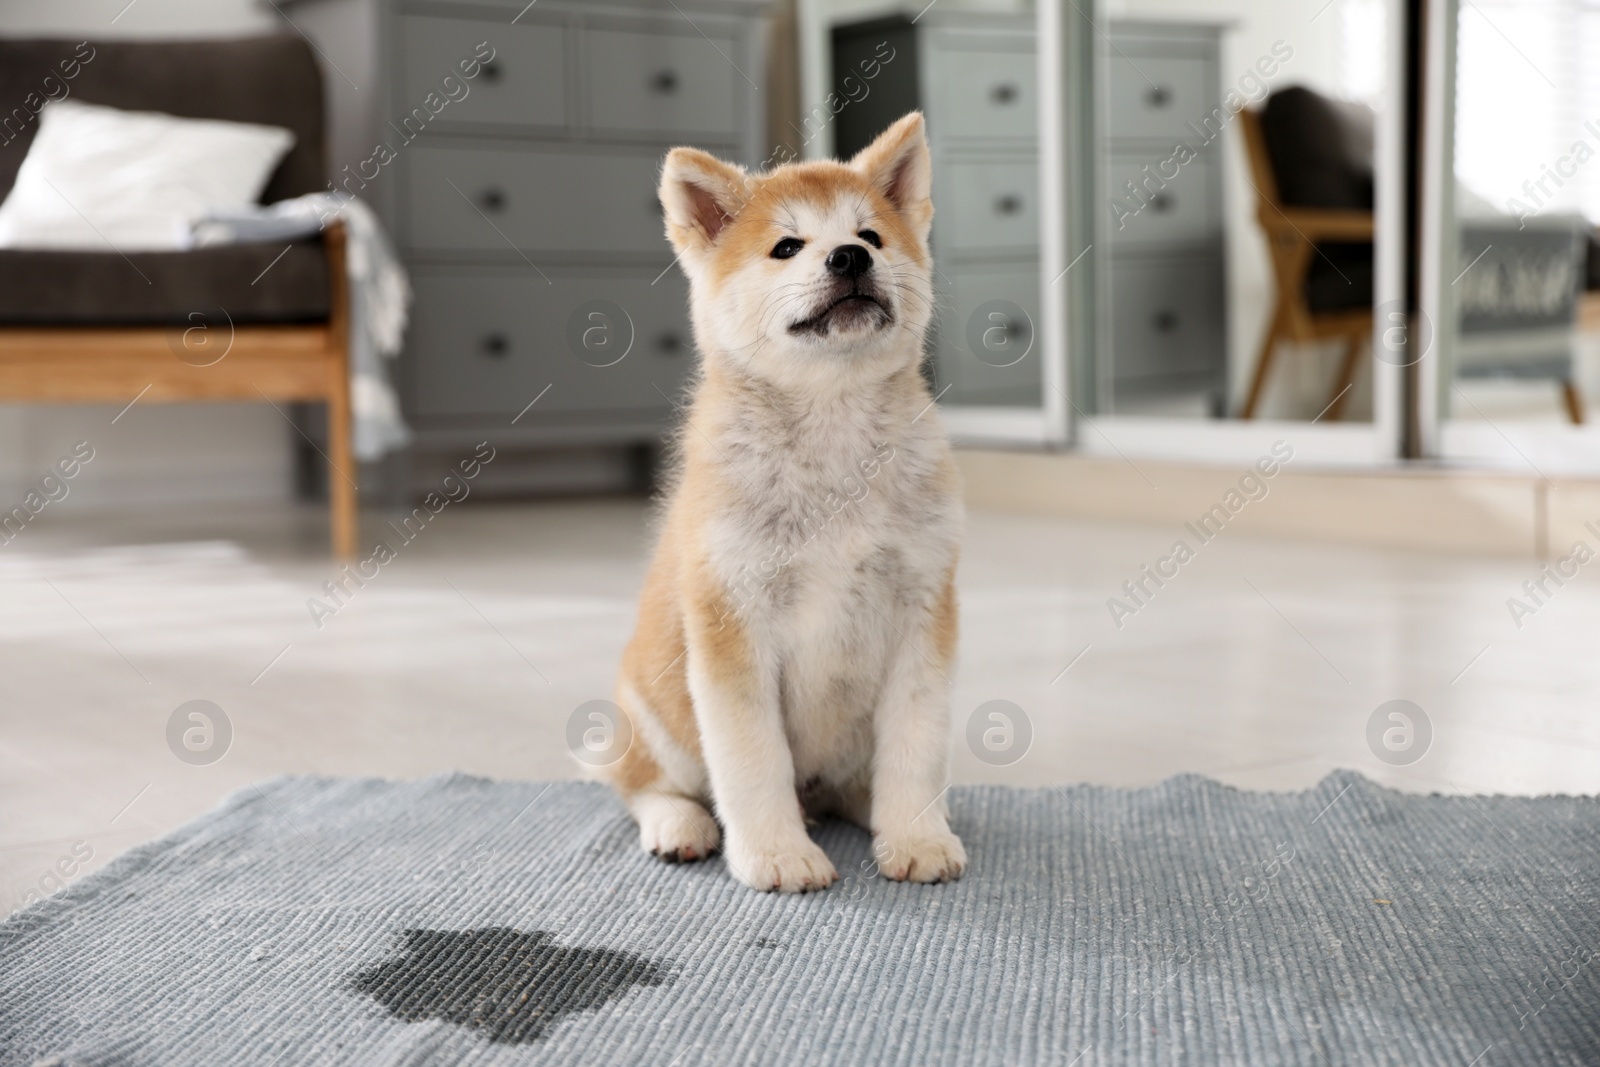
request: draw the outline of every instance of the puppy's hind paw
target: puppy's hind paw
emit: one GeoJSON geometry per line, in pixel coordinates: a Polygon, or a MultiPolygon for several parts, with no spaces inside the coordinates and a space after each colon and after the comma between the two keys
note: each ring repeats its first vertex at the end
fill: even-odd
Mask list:
{"type": "Polygon", "coordinates": [[[880,834],[875,836],[873,850],[880,872],[890,880],[930,884],[960,879],[968,860],[963,846],[956,834],[946,830],[912,834],[880,834]]]}

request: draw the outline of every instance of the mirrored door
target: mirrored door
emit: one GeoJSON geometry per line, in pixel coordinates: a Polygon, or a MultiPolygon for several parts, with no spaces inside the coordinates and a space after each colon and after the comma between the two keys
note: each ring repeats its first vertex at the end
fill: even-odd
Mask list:
{"type": "Polygon", "coordinates": [[[1425,287],[1437,353],[1419,365],[1428,451],[1446,458],[1534,473],[1600,470],[1600,436],[1590,415],[1591,398],[1600,395],[1600,171],[1600,76],[1591,60],[1600,46],[1600,8],[1578,0],[1475,0],[1471,4],[1440,2],[1430,42],[1431,181],[1427,209],[1425,287]]]}
{"type": "Polygon", "coordinates": [[[1376,132],[1384,95],[1385,8],[1381,0],[1277,0],[1273,3],[1197,0],[1178,7],[1158,0],[1113,0],[1100,6],[1097,169],[1101,179],[1099,333],[1090,399],[1098,413],[1172,419],[1370,422],[1373,412],[1372,348],[1376,266],[1376,132]]]}
{"type": "Polygon", "coordinates": [[[1247,460],[1293,427],[1301,459],[1314,464],[1363,465],[1396,461],[1401,428],[1400,353],[1390,351],[1379,323],[1388,312],[1403,313],[1405,224],[1402,51],[1404,12],[1398,0],[1194,0],[1180,5],[1160,0],[1108,0],[1066,7],[1059,32],[1060,81],[1086,108],[1092,135],[1071,149],[1065,176],[1049,193],[1069,207],[1089,189],[1084,237],[1075,245],[1063,231],[1060,263],[1081,255],[1093,284],[1087,306],[1068,307],[1070,319],[1089,323],[1087,339],[1069,357],[1075,442],[1087,452],[1204,461],[1247,460]],[[1085,82],[1074,73],[1073,59],[1091,71],[1085,82]],[[1088,36],[1072,57],[1075,28],[1088,36]]]}

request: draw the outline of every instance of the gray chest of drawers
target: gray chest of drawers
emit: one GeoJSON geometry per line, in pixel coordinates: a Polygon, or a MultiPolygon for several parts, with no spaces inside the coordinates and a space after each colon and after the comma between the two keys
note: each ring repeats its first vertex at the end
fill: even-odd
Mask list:
{"type": "Polygon", "coordinates": [[[580,3],[544,0],[394,0],[384,6],[383,33],[387,61],[384,129],[396,178],[387,208],[414,285],[415,303],[400,375],[406,412],[423,449],[451,448],[484,439],[515,447],[628,444],[657,441],[669,423],[694,359],[683,275],[672,263],[656,197],[660,160],[670,146],[688,143],[751,165],[763,160],[760,83],[764,66],[762,5],[698,0],[580,3]]]}
{"type": "MultiPolygon", "coordinates": [[[[1043,380],[1034,333],[1041,301],[1035,20],[1025,15],[940,13],[935,9],[916,19],[900,15],[834,27],[832,44],[835,85],[886,44],[895,51],[860,102],[843,107],[837,118],[836,144],[841,157],[855,152],[898,115],[920,107],[927,117],[934,168],[936,287],[939,301],[931,370],[946,403],[1038,406],[1043,380]]],[[[1094,258],[1104,296],[1094,405],[1106,411],[1119,399],[1215,391],[1219,397],[1224,383],[1222,193],[1216,150],[1203,150],[1155,200],[1118,228],[1109,196],[1145,165],[1167,159],[1190,117],[1197,121],[1217,104],[1217,32],[1214,28],[1151,22],[1113,22],[1102,52],[1105,149],[1098,163],[1107,202],[1106,250],[1094,258]]]]}

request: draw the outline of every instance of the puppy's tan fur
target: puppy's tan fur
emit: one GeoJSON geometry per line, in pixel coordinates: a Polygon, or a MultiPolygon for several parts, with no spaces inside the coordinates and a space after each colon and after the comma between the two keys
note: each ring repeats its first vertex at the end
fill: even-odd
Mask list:
{"type": "Polygon", "coordinates": [[[701,370],[681,437],[681,468],[668,494],[656,554],[640,602],[637,630],[624,655],[616,700],[633,724],[631,748],[606,772],[638,821],[643,848],[674,861],[704,858],[720,845],[733,875],[758,890],[823,889],[838,876],[806,831],[805,816],[836,812],[871,830],[881,871],[890,878],[929,882],[959,877],[966,857],[945,812],[948,677],[956,643],[954,572],[962,516],[956,474],[919,366],[931,312],[929,161],[920,114],[903,118],[849,163],[811,161],[752,175],[694,149],[675,149],[666,158],[660,192],[670,238],[687,273],[701,370]],[[866,249],[871,267],[849,278],[828,267],[829,255],[848,245],[866,249]],[[772,255],[784,237],[805,242],[792,258],[772,255]]]}

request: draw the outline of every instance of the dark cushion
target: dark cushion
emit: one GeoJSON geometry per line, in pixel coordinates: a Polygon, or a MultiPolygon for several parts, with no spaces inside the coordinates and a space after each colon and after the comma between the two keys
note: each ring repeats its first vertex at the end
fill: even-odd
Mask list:
{"type": "Polygon", "coordinates": [[[8,194],[38,126],[37,112],[49,95],[128,110],[157,111],[184,117],[232,120],[286,127],[295,134],[295,143],[270,180],[261,201],[267,203],[326,189],[322,79],[314,54],[302,37],[285,35],[246,38],[189,40],[180,42],[92,41],[84,51],[76,40],[0,40],[0,101],[10,111],[0,112],[0,198],[8,194]]]}
{"type": "MultiPolygon", "coordinates": [[[[1261,127],[1281,203],[1286,206],[1371,211],[1374,205],[1374,113],[1363,105],[1334,100],[1297,85],[1270,94],[1261,111],[1261,127]]],[[[1306,303],[1313,314],[1371,307],[1374,290],[1374,245],[1370,242],[1326,242],[1318,246],[1306,274],[1306,303]]]]}
{"type": "Polygon", "coordinates": [[[1312,313],[1332,312],[1371,307],[1373,302],[1375,269],[1373,244],[1368,242],[1354,243],[1330,243],[1319,244],[1308,267],[1305,286],[1307,306],[1312,313]]]}
{"type": "Polygon", "coordinates": [[[230,318],[235,324],[325,321],[329,314],[329,275],[324,243],[318,238],[287,245],[283,242],[221,246],[178,252],[131,252],[125,257],[114,252],[0,250],[0,325],[158,325],[191,323],[190,314],[198,312],[217,322],[230,318]]]}
{"type": "Polygon", "coordinates": [[[1374,203],[1374,113],[1363,105],[1334,100],[1297,85],[1270,94],[1261,111],[1261,127],[1282,205],[1372,211],[1374,203]]]}

